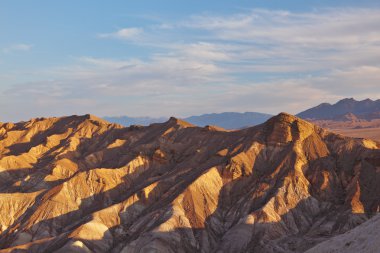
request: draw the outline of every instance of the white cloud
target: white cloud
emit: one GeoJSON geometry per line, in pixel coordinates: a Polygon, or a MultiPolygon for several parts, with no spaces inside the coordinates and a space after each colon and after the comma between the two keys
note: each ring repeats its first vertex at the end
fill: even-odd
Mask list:
{"type": "Polygon", "coordinates": [[[28,51],[32,49],[33,45],[28,44],[24,44],[20,43],[18,44],[14,44],[9,46],[5,48],[2,49],[3,53],[9,53],[17,51],[28,51]]]}
{"type": "Polygon", "coordinates": [[[143,29],[139,28],[132,27],[130,28],[124,28],[117,31],[113,33],[109,33],[101,34],[97,35],[101,38],[113,38],[127,40],[135,39],[139,37],[143,33],[143,29]]]}

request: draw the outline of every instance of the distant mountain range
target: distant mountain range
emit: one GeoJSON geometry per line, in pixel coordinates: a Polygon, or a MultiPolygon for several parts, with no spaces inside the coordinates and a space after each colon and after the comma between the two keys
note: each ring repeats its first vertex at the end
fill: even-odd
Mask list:
{"type": "Polygon", "coordinates": [[[367,99],[360,101],[358,101],[352,98],[349,98],[338,101],[337,103],[333,104],[324,103],[300,113],[297,116],[312,122],[315,124],[340,134],[353,137],[371,139],[380,141],[380,100],[375,100],[367,99]]]}
{"type": "Polygon", "coordinates": [[[263,123],[273,116],[273,115],[261,113],[253,112],[238,113],[236,112],[225,112],[223,113],[218,113],[206,114],[198,116],[193,116],[183,119],[186,121],[198,126],[214,125],[219,126],[226,129],[238,129],[249,126],[256,125],[263,123]]]}
{"type": "MultiPolygon", "coordinates": [[[[341,100],[334,104],[324,103],[306,110],[296,115],[297,116],[314,122],[320,120],[331,120],[339,122],[344,121],[351,121],[380,119],[380,100],[375,100],[367,99],[360,101],[358,101],[352,98],[347,98],[341,100]]],[[[239,129],[263,123],[274,115],[256,112],[247,112],[243,113],[233,112],[225,112],[221,113],[214,113],[188,117],[182,119],[192,124],[199,126],[213,125],[228,129],[239,129]]],[[[160,123],[165,122],[169,118],[162,117],[158,118],[144,117],[134,117],[123,116],[119,117],[104,117],[104,119],[110,122],[120,124],[125,126],[134,125],[149,125],[153,123],[160,123]]]]}
{"type": "Polygon", "coordinates": [[[153,123],[160,123],[164,122],[168,120],[168,118],[164,117],[157,118],[149,117],[137,117],[121,116],[118,116],[114,117],[104,117],[102,118],[112,123],[116,123],[124,126],[137,125],[141,125],[145,126],[149,125],[153,123]]]}
{"type": "MultiPolygon", "coordinates": [[[[263,123],[274,115],[254,112],[246,112],[242,113],[234,112],[225,112],[223,113],[214,113],[188,117],[182,119],[192,124],[199,126],[214,125],[227,129],[238,129],[249,126],[256,125],[263,123]]],[[[126,116],[122,116],[120,117],[104,117],[104,119],[108,121],[113,123],[117,123],[125,126],[134,125],[148,125],[152,123],[161,123],[169,119],[167,118],[161,118],[139,117],[135,118],[126,116]]]]}
{"type": "Polygon", "coordinates": [[[323,103],[315,107],[309,109],[297,114],[297,116],[304,119],[319,120],[348,120],[351,118],[360,118],[369,120],[375,118],[380,118],[380,99],[375,101],[370,99],[366,99],[361,101],[358,101],[352,98],[347,98],[342,100],[341,100],[334,104],[323,103]]]}

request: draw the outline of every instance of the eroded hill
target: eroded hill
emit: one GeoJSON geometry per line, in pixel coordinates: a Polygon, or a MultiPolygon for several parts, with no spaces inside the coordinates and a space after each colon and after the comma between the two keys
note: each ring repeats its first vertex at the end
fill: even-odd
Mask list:
{"type": "Polygon", "coordinates": [[[0,252],[238,252],[302,252],[334,236],[347,232],[379,212],[380,197],[380,155],[379,144],[369,140],[357,140],[334,134],[296,117],[282,113],[261,125],[237,131],[226,131],[213,127],[200,128],[174,118],[164,123],[154,124],[147,127],[133,126],[128,128],[108,123],[90,115],[59,118],[40,119],[14,124],[0,124],[0,252]]]}

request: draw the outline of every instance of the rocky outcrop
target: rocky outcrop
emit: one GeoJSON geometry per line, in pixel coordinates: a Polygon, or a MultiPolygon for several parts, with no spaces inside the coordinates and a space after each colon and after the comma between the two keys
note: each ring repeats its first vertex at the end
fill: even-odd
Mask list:
{"type": "Polygon", "coordinates": [[[283,113],[272,118],[262,125],[237,131],[227,131],[214,127],[197,127],[175,118],[146,127],[134,126],[127,128],[106,122],[91,115],[31,120],[27,122],[0,125],[0,219],[1,225],[0,252],[231,252],[303,252],[332,237],[346,232],[366,221],[380,210],[380,146],[374,141],[352,139],[337,135],[291,115],[283,113]]]}

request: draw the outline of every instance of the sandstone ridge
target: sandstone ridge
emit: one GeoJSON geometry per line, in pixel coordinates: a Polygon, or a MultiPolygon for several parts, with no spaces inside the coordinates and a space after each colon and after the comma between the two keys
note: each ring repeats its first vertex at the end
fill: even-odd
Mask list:
{"type": "Polygon", "coordinates": [[[238,252],[304,252],[335,236],[348,232],[369,219],[379,211],[380,197],[380,145],[373,141],[340,136],[289,114],[281,113],[261,125],[236,131],[227,131],[217,127],[196,127],[184,121],[174,118],[145,127],[139,126],[124,127],[107,122],[91,115],[33,119],[26,122],[0,124],[0,252],[238,252]]]}

